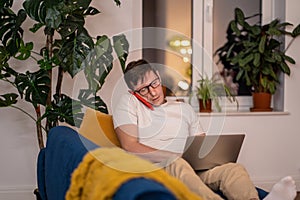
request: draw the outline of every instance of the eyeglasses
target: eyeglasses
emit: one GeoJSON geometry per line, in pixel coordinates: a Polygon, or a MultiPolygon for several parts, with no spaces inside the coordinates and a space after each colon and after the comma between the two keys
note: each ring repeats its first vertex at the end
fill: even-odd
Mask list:
{"type": "Polygon", "coordinates": [[[146,96],[149,92],[149,88],[152,87],[154,89],[158,87],[161,83],[159,78],[154,79],[149,85],[148,85],[138,90],[133,91],[136,92],[143,96],[146,96]]]}

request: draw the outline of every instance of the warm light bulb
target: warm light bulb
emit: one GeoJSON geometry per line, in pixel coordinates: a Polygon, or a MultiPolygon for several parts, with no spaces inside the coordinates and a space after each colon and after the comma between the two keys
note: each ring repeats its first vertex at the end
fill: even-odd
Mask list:
{"type": "Polygon", "coordinates": [[[183,48],[181,48],[180,51],[181,54],[186,54],[187,52],[187,50],[183,48]]]}
{"type": "Polygon", "coordinates": [[[178,87],[182,89],[183,90],[188,90],[189,86],[188,82],[184,80],[182,80],[178,82],[178,87]]]}
{"type": "Polygon", "coordinates": [[[189,62],[189,58],[187,57],[183,57],[183,62],[188,63],[189,62]]]}
{"type": "Polygon", "coordinates": [[[190,41],[188,40],[183,40],[180,42],[181,46],[188,47],[186,46],[190,46],[190,41]]]}

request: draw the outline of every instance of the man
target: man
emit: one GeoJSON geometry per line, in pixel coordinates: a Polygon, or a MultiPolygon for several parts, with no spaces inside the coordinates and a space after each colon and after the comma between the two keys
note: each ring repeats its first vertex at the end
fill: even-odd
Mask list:
{"type": "Polygon", "coordinates": [[[129,93],[121,98],[117,106],[115,107],[113,115],[115,130],[123,148],[127,151],[135,154],[154,163],[162,165],[169,174],[179,179],[186,184],[189,189],[205,199],[219,200],[223,199],[212,190],[221,190],[228,199],[239,199],[243,200],[252,199],[258,199],[258,194],[249,176],[244,167],[236,163],[230,163],[202,172],[195,172],[189,164],[185,160],[181,158],[186,139],[189,135],[202,134],[202,130],[199,126],[199,120],[196,114],[190,105],[182,102],[172,102],[166,101],[159,73],[148,63],[144,60],[138,60],[128,64],[124,75],[125,81],[129,89],[129,93]]]}

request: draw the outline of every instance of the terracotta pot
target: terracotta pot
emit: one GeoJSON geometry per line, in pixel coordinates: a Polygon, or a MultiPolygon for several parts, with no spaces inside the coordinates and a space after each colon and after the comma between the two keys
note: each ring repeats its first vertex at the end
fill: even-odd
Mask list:
{"type": "Polygon", "coordinates": [[[272,95],[270,93],[266,93],[260,92],[262,93],[252,93],[253,101],[253,107],[249,110],[253,112],[259,112],[270,111],[274,110],[270,107],[271,103],[272,95]]]}
{"type": "Polygon", "coordinates": [[[199,112],[212,112],[212,106],[211,102],[212,103],[211,99],[210,99],[205,102],[205,105],[203,105],[203,103],[202,99],[198,99],[199,103],[199,112]]]}

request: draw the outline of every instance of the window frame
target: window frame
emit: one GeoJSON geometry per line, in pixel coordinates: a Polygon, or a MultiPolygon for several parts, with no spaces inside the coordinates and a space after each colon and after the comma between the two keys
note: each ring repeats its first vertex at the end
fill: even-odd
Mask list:
{"type": "MultiPolygon", "coordinates": [[[[192,41],[193,39],[192,45],[193,49],[192,60],[193,71],[192,76],[192,86],[193,90],[195,89],[197,82],[199,78],[199,72],[210,75],[212,75],[214,70],[213,53],[213,16],[212,12],[213,8],[213,0],[193,0],[193,6],[192,41]]],[[[285,16],[285,0],[262,0],[262,25],[276,18],[284,20],[285,16]]],[[[281,83],[272,98],[272,105],[271,105],[274,109],[274,111],[284,111],[284,105],[283,103],[284,99],[284,75],[280,75],[280,81],[281,83]]],[[[252,96],[236,96],[239,103],[239,112],[249,111],[249,110],[252,105],[252,96]]],[[[236,107],[224,101],[223,110],[231,111],[235,111],[236,107]]],[[[191,105],[196,108],[198,103],[195,99],[191,101],[191,105]]]]}
{"type": "MultiPolygon", "coordinates": [[[[192,90],[195,90],[196,84],[200,74],[196,71],[203,73],[204,72],[212,75],[214,65],[211,59],[213,54],[212,33],[212,22],[213,20],[211,14],[213,4],[213,0],[193,0],[192,5],[192,47],[193,53],[191,59],[191,66],[193,67],[192,80],[192,90]],[[204,68],[203,66],[209,66],[208,68],[204,68]]],[[[262,24],[266,23],[276,18],[284,20],[285,16],[285,5],[286,0],[262,0],[262,24]]],[[[285,76],[281,74],[280,79],[281,83],[272,98],[272,106],[275,111],[284,111],[284,82],[285,76]]],[[[143,27],[142,21],[143,11],[142,1],[138,1],[132,4],[133,8],[137,11],[132,17],[132,25],[133,29],[139,28],[142,29],[143,27]]],[[[237,96],[240,108],[238,112],[247,112],[252,105],[252,96],[237,96]]],[[[179,97],[190,103],[196,110],[198,107],[198,103],[195,98],[189,99],[189,97],[179,97]]],[[[226,103],[225,108],[222,110],[236,111],[236,106],[226,103]]],[[[134,56],[129,55],[130,59],[133,57],[133,59],[142,57],[142,53],[140,50],[139,53],[135,52],[134,56]]],[[[131,42],[141,45],[142,35],[142,30],[139,34],[140,41],[136,42],[133,38],[131,42]]]]}

